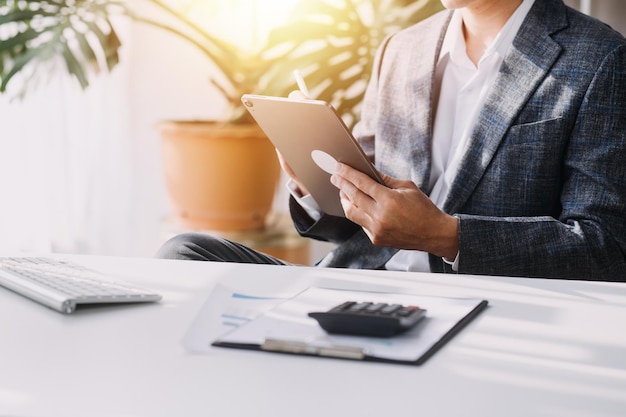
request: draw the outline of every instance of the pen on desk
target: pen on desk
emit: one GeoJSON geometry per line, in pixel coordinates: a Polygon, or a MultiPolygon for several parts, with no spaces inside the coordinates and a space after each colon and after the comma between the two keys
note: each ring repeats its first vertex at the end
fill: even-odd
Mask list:
{"type": "Polygon", "coordinates": [[[299,70],[294,70],[293,73],[297,84],[300,91],[307,99],[310,98],[310,94],[303,77],[299,70]]]}

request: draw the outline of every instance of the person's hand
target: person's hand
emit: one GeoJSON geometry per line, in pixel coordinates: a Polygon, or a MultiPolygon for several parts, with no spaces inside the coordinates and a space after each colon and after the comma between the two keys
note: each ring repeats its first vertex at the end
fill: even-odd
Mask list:
{"type": "Polygon", "coordinates": [[[279,162],[282,169],[295,183],[298,186],[301,196],[304,196],[309,194],[308,190],[304,186],[298,179],[295,173],[289,165],[284,159],[281,154],[277,149],[276,151],[279,162]]]}
{"type": "Polygon", "coordinates": [[[335,172],[331,177],[331,181],[340,191],[341,203],[347,218],[360,225],[374,244],[402,249],[420,250],[451,259],[456,257],[458,250],[458,219],[443,212],[412,182],[401,180],[382,174],[381,175],[387,186],[381,185],[366,175],[342,163],[338,163],[335,172]]]}

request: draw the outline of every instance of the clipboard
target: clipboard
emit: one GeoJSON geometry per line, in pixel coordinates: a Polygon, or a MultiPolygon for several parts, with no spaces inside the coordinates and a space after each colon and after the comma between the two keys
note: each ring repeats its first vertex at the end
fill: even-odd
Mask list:
{"type": "Polygon", "coordinates": [[[307,188],[319,206],[325,213],[336,216],[345,217],[340,201],[338,189],[330,183],[330,177],[338,160],[366,174],[384,186],[384,182],[377,171],[332,105],[322,100],[278,97],[244,94],[241,99],[245,107],[272,143],[279,151],[299,179],[307,188]]]}
{"type": "Polygon", "coordinates": [[[421,365],[463,328],[488,305],[488,300],[472,298],[450,298],[423,296],[411,294],[395,294],[311,287],[248,322],[221,336],[213,342],[211,346],[324,357],[414,365],[421,365]],[[318,325],[317,321],[307,315],[309,311],[326,310],[347,300],[392,303],[407,305],[417,305],[428,310],[427,316],[413,328],[402,334],[388,338],[353,336],[328,334],[318,325]]]}

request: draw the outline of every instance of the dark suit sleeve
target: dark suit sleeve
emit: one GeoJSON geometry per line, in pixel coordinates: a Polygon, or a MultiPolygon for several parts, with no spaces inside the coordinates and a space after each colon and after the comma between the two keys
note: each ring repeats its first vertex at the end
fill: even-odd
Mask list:
{"type": "Polygon", "coordinates": [[[559,216],[529,217],[492,217],[459,213],[460,223],[460,257],[459,272],[466,273],[626,281],[626,46],[622,44],[607,55],[595,72],[578,108],[568,109],[566,116],[574,119],[561,164],[562,183],[558,202],[561,206],[559,216]]]}
{"type": "Polygon", "coordinates": [[[297,203],[293,197],[290,197],[289,202],[290,213],[295,227],[300,235],[318,240],[336,243],[343,243],[361,229],[358,225],[344,218],[328,215],[324,215],[317,221],[312,220],[303,208],[297,203]]]}

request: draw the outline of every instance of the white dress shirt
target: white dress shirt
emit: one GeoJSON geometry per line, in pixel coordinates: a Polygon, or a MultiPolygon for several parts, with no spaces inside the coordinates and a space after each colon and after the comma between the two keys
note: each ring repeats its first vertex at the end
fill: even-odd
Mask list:
{"type": "MultiPolygon", "coordinates": [[[[532,5],[535,0],[523,0],[522,4],[518,7],[476,65],[469,58],[466,51],[461,10],[455,10],[445,36],[436,69],[435,82],[440,91],[434,121],[431,172],[428,191],[429,197],[439,208],[443,207],[450,186],[465,152],[474,123],[490,88],[496,77],[505,55],[532,5]]],[[[412,250],[401,250],[386,263],[386,269],[395,270],[429,272],[430,268],[427,252],[412,250]]],[[[313,219],[317,219],[322,215],[319,207],[311,197],[298,198],[291,183],[292,193],[313,219]]],[[[457,271],[460,253],[453,262],[446,261],[457,271]]]]}

